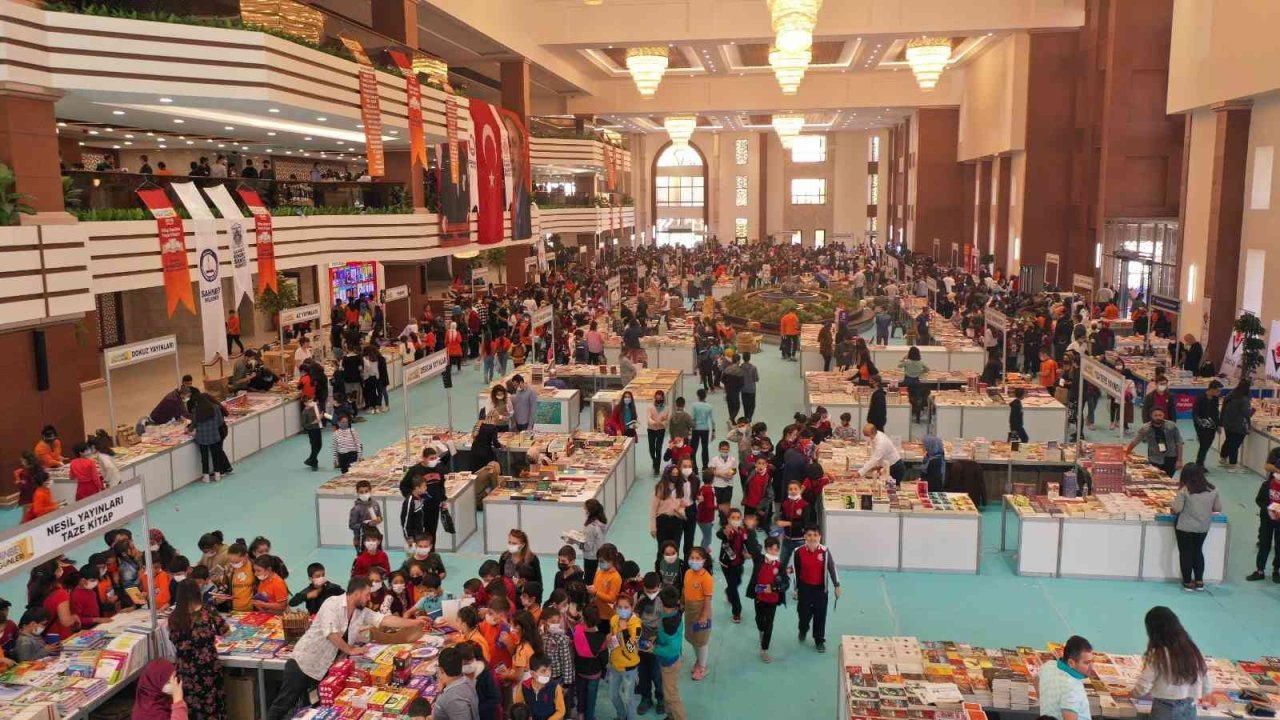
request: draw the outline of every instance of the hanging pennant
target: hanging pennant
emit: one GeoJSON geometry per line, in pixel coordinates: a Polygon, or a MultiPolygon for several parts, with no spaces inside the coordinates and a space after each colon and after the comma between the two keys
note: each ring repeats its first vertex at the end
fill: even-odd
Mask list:
{"type": "Polygon", "coordinates": [[[377,75],[372,63],[360,42],[340,34],[339,38],[355,57],[359,65],[358,72],[362,122],[364,127],[368,174],[372,177],[381,177],[385,175],[385,161],[382,140],[380,105],[377,75]]]}
{"type": "Polygon", "coordinates": [[[254,302],[251,264],[248,254],[246,235],[246,220],[225,185],[219,185],[203,188],[203,192],[211,200],[226,223],[226,230],[232,258],[233,276],[233,291],[232,306],[237,308],[243,299],[254,302]]]}
{"type": "Polygon", "coordinates": [[[528,132],[522,117],[513,111],[499,108],[500,119],[504,128],[511,164],[509,201],[511,232],[511,239],[516,240],[532,238],[531,202],[530,195],[532,181],[528,132]]]}
{"type": "Polygon", "coordinates": [[[255,236],[259,278],[258,283],[259,294],[268,288],[275,292],[279,293],[274,252],[273,223],[272,217],[255,190],[242,188],[236,191],[255,220],[255,236]]]}
{"type": "Polygon", "coordinates": [[[176,212],[164,190],[160,188],[138,189],[137,194],[157,221],[158,237],[167,303],[168,316],[172,318],[178,305],[183,304],[192,314],[196,313],[188,268],[183,221],[176,212]]]}
{"type": "Polygon", "coordinates": [[[410,140],[411,144],[411,157],[415,160],[424,168],[428,165],[428,161],[421,102],[421,87],[417,74],[409,57],[400,51],[388,50],[388,53],[405,76],[410,140]]]}

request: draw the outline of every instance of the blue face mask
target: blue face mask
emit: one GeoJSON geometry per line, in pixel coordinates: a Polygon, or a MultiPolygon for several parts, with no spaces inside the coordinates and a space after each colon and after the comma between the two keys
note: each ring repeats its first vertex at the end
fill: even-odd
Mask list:
{"type": "Polygon", "coordinates": [[[620,608],[616,611],[619,617],[624,620],[629,619],[632,615],[632,610],[627,608],[620,608]]]}
{"type": "Polygon", "coordinates": [[[687,562],[691,570],[701,570],[704,564],[704,560],[694,560],[692,559],[687,562]]]}
{"type": "Polygon", "coordinates": [[[606,561],[602,561],[598,563],[598,569],[603,570],[609,570],[612,564],[606,561]]]}

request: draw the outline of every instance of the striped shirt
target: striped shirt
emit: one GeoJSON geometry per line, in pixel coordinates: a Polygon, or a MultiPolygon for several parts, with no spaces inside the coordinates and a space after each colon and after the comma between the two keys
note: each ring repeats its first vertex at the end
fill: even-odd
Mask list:
{"type": "Polygon", "coordinates": [[[1091,720],[1090,708],[1083,682],[1083,677],[1062,661],[1042,665],[1038,678],[1038,692],[1040,707],[1040,715],[1047,715],[1062,720],[1064,711],[1074,712],[1078,720],[1091,720]]]}
{"type": "Polygon", "coordinates": [[[334,459],[336,463],[341,454],[353,452],[357,453],[357,459],[360,459],[363,449],[362,443],[359,436],[354,429],[348,428],[338,428],[333,435],[333,443],[334,459]]]}

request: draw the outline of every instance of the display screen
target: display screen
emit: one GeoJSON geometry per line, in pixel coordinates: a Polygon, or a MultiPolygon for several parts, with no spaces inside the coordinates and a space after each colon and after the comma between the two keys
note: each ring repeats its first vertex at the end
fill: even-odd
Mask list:
{"type": "Polygon", "coordinates": [[[354,262],[330,267],[330,276],[332,297],[349,301],[361,295],[375,297],[378,289],[374,262],[354,262]]]}

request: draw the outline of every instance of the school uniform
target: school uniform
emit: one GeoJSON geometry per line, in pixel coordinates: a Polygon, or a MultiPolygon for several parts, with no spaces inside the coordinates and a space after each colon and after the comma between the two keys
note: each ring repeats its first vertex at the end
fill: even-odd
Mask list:
{"type": "Polygon", "coordinates": [[[816,645],[825,646],[825,630],[828,600],[828,577],[834,586],[838,588],[840,584],[832,554],[824,545],[819,545],[814,551],[804,544],[792,554],[793,573],[796,579],[799,623],[799,630],[802,641],[812,623],[813,635],[816,645]]]}
{"type": "Polygon", "coordinates": [[[747,597],[754,600],[756,621],[757,628],[760,634],[760,646],[762,651],[769,651],[777,607],[785,603],[789,581],[785,566],[780,562],[773,562],[766,559],[757,565],[747,589],[747,597]]]}
{"type": "Polygon", "coordinates": [[[759,543],[753,531],[742,527],[736,529],[726,526],[717,532],[717,536],[721,541],[719,560],[724,574],[726,596],[731,606],[733,618],[740,618],[742,610],[739,589],[744,571],[746,558],[758,555],[761,551],[759,543]]]}

